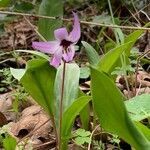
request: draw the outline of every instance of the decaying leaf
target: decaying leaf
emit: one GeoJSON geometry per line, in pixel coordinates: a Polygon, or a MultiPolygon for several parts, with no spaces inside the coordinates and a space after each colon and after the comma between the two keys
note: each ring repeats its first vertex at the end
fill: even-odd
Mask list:
{"type": "Polygon", "coordinates": [[[0,114],[0,127],[6,124],[7,124],[7,120],[3,113],[1,111],[0,114]]]}
{"type": "Polygon", "coordinates": [[[9,93],[1,94],[0,97],[0,112],[4,114],[2,115],[6,115],[4,116],[6,117],[8,122],[12,121],[16,119],[16,116],[14,112],[10,111],[12,109],[12,105],[13,101],[12,94],[10,91],[9,93]]]}
{"type": "Polygon", "coordinates": [[[49,135],[52,131],[53,129],[50,121],[48,115],[44,113],[41,107],[36,105],[34,105],[27,108],[22,111],[22,114],[19,121],[13,124],[11,128],[11,132],[17,137],[20,139],[24,137],[30,133],[31,135],[32,142],[37,144],[37,141],[40,140],[41,142],[45,142],[49,139],[50,139],[49,135]],[[32,131],[32,135],[31,133],[32,131]]]}
{"type": "MultiPolygon", "coordinates": [[[[8,24],[5,24],[5,35],[4,33],[1,37],[0,35],[0,48],[1,50],[5,50],[9,51],[15,49],[27,48],[25,49],[31,48],[31,44],[33,40],[34,41],[38,39],[36,34],[33,29],[26,20],[20,18],[16,20],[15,20],[8,24]]],[[[35,18],[31,17],[30,19],[31,23],[35,24],[35,18]]]]}

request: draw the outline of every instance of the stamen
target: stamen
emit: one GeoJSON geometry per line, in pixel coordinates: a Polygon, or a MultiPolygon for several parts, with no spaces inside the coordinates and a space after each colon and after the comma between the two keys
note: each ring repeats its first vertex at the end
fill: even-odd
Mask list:
{"type": "Polygon", "coordinates": [[[60,46],[64,46],[63,47],[66,52],[68,48],[72,43],[71,41],[68,41],[64,39],[64,40],[61,41],[60,46]]]}

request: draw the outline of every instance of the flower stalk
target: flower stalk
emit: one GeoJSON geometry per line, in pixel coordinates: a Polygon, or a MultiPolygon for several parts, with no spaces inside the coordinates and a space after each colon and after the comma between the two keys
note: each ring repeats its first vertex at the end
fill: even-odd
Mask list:
{"type": "Polygon", "coordinates": [[[67,62],[63,61],[63,67],[62,80],[61,95],[60,102],[60,106],[59,110],[60,108],[59,113],[59,130],[58,128],[59,132],[58,148],[59,147],[58,149],[60,150],[61,148],[61,133],[62,125],[63,111],[63,102],[64,94],[65,80],[66,65],[66,63],[67,62]]]}

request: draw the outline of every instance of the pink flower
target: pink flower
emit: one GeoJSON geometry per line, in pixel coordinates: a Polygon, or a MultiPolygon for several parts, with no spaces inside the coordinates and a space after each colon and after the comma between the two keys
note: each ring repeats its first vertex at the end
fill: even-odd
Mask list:
{"type": "Polygon", "coordinates": [[[53,55],[52,59],[50,63],[51,65],[57,68],[61,63],[61,60],[68,62],[72,61],[73,58],[75,54],[75,45],[78,41],[81,35],[80,27],[80,23],[77,14],[73,12],[74,18],[74,23],[72,31],[69,33],[68,33],[66,28],[60,28],[54,31],[54,35],[56,40],[55,41],[41,42],[34,42],[32,43],[32,47],[41,51],[42,52],[46,53],[53,54],[53,55]]]}

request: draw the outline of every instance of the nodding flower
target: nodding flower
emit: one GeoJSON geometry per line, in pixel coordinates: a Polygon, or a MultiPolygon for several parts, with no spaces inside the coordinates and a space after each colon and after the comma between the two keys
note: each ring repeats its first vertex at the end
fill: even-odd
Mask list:
{"type": "Polygon", "coordinates": [[[75,45],[78,41],[79,40],[81,35],[80,24],[77,14],[73,12],[74,20],[73,28],[71,32],[69,34],[65,27],[57,29],[54,31],[54,35],[56,40],[55,41],[41,42],[33,42],[32,45],[33,48],[42,51],[40,52],[48,53],[53,55],[51,60],[50,63],[50,64],[56,68],[60,65],[62,60],[66,62],[68,62],[72,61],[75,54],[75,45]]]}

